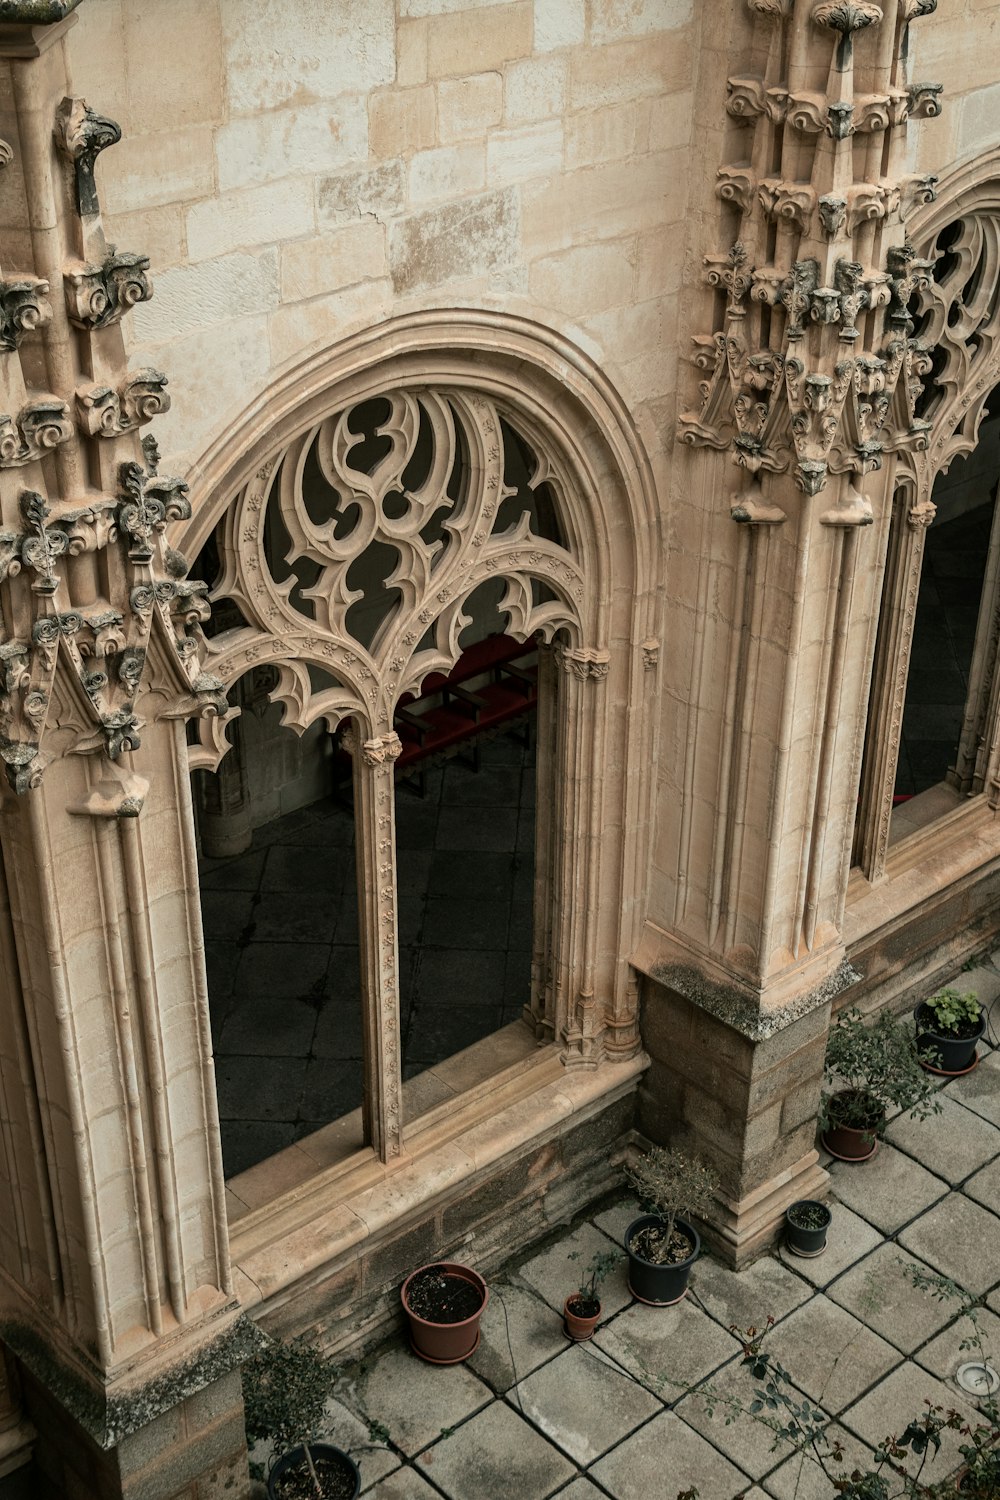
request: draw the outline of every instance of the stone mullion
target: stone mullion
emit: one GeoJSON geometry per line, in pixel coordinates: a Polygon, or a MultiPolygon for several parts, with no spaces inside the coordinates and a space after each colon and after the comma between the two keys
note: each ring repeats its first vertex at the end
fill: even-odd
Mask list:
{"type": "Polygon", "coordinates": [[[872,884],[884,880],[907,680],[927,525],[933,516],[933,507],[908,506],[904,494],[897,490],[894,544],[890,542],[889,575],[882,595],[882,634],[869,709],[869,745],[872,758],[863,784],[857,855],[862,871],[872,884]]]}
{"type": "Polygon", "coordinates": [[[402,1152],[402,1115],[398,969],[397,874],[396,869],[394,763],[402,748],[395,733],[361,742],[354,732],[344,740],[352,754],[356,836],[356,858],[361,964],[365,1077],[363,1107],[366,1139],[384,1163],[402,1152]]]}
{"type": "MultiPolygon", "coordinates": [[[[573,1023],[573,958],[576,927],[578,862],[574,832],[579,825],[576,806],[579,784],[577,767],[582,753],[581,738],[579,734],[581,681],[564,670],[560,670],[558,690],[557,767],[559,803],[554,846],[554,915],[552,947],[552,986],[551,1020],[554,1040],[567,1043],[573,1023]]],[[[564,665],[562,648],[557,648],[556,665],[562,669],[564,665]]]]}
{"type": "Polygon", "coordinates": [[[552,897],[552,879],[555,868],[555,806],[561,790],[557,784],[560,764],[557,757],[559,703],[559,682],[551,647],[540,643],[538,655],[538,702],[536,722],[535,791],[535,838],[533,898],[531,993],[528,1016],[540,1038],[551,1041],[555,1033],[552,1012],[552,985],[554,904],[552,897]]]}
{"type": "Polygon", "coordinates": [[[990,541],[977,621],[975,640],[961,733],[954,768],[950,769],[948,778],[964,796],[982,792],[984,781],[984,747],[990,743],[995,733],[993,722],[996,709],[996,667],[1000,626],[1000,511],[995,498],[990,541]]]}

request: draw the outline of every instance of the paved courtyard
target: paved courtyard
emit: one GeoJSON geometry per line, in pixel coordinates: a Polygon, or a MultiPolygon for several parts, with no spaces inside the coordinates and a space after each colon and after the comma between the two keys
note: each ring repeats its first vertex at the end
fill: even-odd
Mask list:
{"type": "MultiPolygon", "coordinates": [[[[464,1366],[437,1369],[417,1361],[400,1338],[345,1373],[338,1399],[328,1405],[328,1438],[353,1452],[370,1500],[549,1500],[675,1500],[678,1491],[697,1485],[701,1499],[833,1500],[833,1489],[813,1465],[745,1416],[726,1426],[724,1411],[706,1412],[705,1390],[750,1396],[753,1386],[730,1328],[775,1322],[766,1344],[844,1442],[848,1473],[880,1439],[902,1430],[928,1399],[975,1419],[974,1405],[953,1382],[970,1326],[956,1308],[914,1288],[901,1262],[950,1277],[985,1301],[980,1324],[995,1362],[1000,1361],[1000,1053],[983,1046],[978,1070],[941,1088],[942,1113],[921,1124],[896,1119],[871,1163],[853,1166],[831,1162],[833,1220],[826,1255],[806,1261],[779,1249],[737,1276],[706,1255],[696,1266],[688,1299],[673,1309],[653,1309],[633,1301],[627,1289],[624,1260],[605,1287],[603,1321],[592,1344],[571,1345],[562,1334],[561,1307],[594,1250],[618,1245],[636,1206],[626,1198],[555,1234],[547,1248],[517,1258],[493,1281],[479,1349],[464,1366]],[[389,1445],[369,1446],[367,1421],[386,1424],[389,1445]]],[[[990,962],[957,980],[989,1002],[1000,992],[1000,972],[990,962]]],[[[924,1473],[943,1478],[959,1464],[957,1433],[945,1433],[941,1453],[924,1473]]]]}

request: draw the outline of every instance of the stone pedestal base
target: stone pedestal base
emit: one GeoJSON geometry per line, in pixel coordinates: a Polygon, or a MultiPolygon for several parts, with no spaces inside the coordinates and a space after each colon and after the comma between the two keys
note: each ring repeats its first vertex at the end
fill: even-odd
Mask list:
{"type": "Polygon", "coordinates": [[[32,1495],[42,1500],[164,1500],[250,1500],[251,1487],[248,1475],[240,1377],[237,1371],[225,1375],[129,1435],[113,1448],[104,1451],[75,1419],[27,1371],[23,1375],[24,1404],[37,1430],[32,1495]]]}
{"type": "Polygon", "coordinates": [[[722,1019],[675,990],[647,978],[641,1008],[643,1043],[653,1061],[639,1089],[639,1127],[651,1141],[679,1147],[708,1161],[720,1175],[720,1202],[706,1238],[727,1265],[739,1268],[760,1253],[779,1236],[785,1208],[797,1198],[823,1196],[828,1179],[815,1150],[815,1130],[830,1009],[828,998],[766,1035],[753,1035],[722,1019]]]}

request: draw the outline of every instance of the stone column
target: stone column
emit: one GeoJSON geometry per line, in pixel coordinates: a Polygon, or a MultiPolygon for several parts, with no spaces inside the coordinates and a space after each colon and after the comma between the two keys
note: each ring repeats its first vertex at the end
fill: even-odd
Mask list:
{"type": "Polygon", "coordinates": [[[118,322],[128,306],[149,296],[148,260],[105,245],[95,179],[97,153],[118,141],[119,128],[68,94],[64,35],[73,18],[50,25],[0,23],[0,54],[12,88],[0,98],[7,231],[0,242],[0,537],[0,760],[5,777],[0,816],[0,1146],[0,1336],[16,1363],[26,1413],[38,1432],[33,1493],[46,1500],[249,1495],[238,1366],[257,1340],[232,1291],[184,719],[227,712],[219,683],[203,671],[206,586],[187,579],[185,560],[167,545],[167,526],[190,513],[183,482],[159,475],[156,447],[137,430],[168,404],[160,371],[127,369],[118,322]]]}
{"type": "Polygon", "coordinates": [[[678,487],[668,599],[685,652],[668,653],[666,702],[684,724],[682,753],[665,764],[661,796],[663,904],[644,931],[636,964],[645,974],[642,1037],[654,1060],[644,1091],[643,1126],[654,1139],[675,1141],[714,1159],[723,1173],[715,1236],[728,1259],[739,1265],[774,1235],[788,1201],[823,1190],[813,1134],[830,1002],[853,982],[841,933],[877,616],[898,455],[926,444],[926,427],[914,410],[926,357],[913,343],[908,301],[928,270],[905,243],[904,217],[933,192],[933,180],[901,173],[908,119],[939,108],[934,88],[908,86],[906,36],[910,21],[933,4],[749,0],[756,27],[754,62],[729,77],[728,128],[735,163],[718,170],[723,250],[704,256],[715,333],[696,334],[694,362],[706,372],[699,407],[680,416],[680,436],[693,450],[678,487]],[[854,53],[864,57],[864,83],[855,89],[854,53]]]}
{"type": "Polygon", "coordinates": [[[362,741],[354,728],[344,733],[342,742],[352,755],[356,837],[356,854],[364,1036],[364,1089],[363,1104],[366,1138],[384,1162],[400,1154],[402,1147],[401,1067],[398,984],[398,927],[396,913],[396,874],[394,764],[403,746],[394,730],[362,741]]]}

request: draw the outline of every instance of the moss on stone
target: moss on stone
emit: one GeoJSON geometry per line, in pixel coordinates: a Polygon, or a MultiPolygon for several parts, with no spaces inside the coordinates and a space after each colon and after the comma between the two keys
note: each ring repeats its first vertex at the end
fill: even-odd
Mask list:
{"type": "Polygon", "coordinates": [[[749,996],[735,985],[730,986],[713,982],[691,965],[661,964],[652,968],[652,978],[661,985],[674,990],[690,1002],[716,1017],[755,1043],[776,1034],[835,997],[863,977],[845,960],[814,989],[777,1010],[761,1013],[749,996]]]}
{"type": "Polygon", "coordinates": [[[60,21],[79,6],[82,0],[0,0],[0,21],[39,24],[45,24],[60,21]]]}

